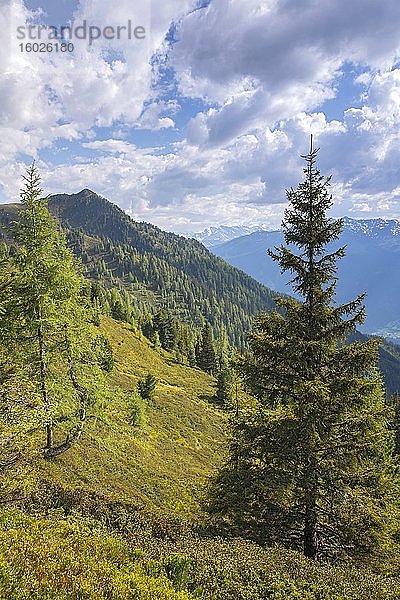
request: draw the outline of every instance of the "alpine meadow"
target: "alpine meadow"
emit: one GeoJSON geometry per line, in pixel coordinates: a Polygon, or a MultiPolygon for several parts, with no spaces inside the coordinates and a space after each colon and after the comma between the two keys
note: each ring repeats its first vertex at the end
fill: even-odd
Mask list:
{"type": "Polygon", "coordinates": [[[305,157],[304,181],[287,192],[288,207],[282,224],[286,244],[269,251],[272,259],[291,274],[293,296],[274,293],[207,251],[201,244],[132,220],[101,197],[87,190],[75,196],[44,196],[35,164],[24,175],[20,204],[2,205],[0,337],[1,432],[0,593],[2,598],[222,599],[399,599],[399,476],[398,472],[399,396],[385,388],[385,369],[400,369],[400,355],[391,344],[379,358],[380,339],[358,335],[356,329],[365,319],[364,294],[341,305],[335,302],[337,263],[347,250],[339,245],[342,222],[328,216],[331,206],[330,179],[320,174],[316,164],[318,151],[312,147],[305,157]],[[332,252],[325,248],[334,241],[338,248],[332,252]]]}

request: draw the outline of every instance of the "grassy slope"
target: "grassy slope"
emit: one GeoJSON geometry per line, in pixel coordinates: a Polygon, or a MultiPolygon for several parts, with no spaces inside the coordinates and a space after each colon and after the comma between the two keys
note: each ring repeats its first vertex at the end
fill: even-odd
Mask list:
{"type": "MultiPolygon", "coordinates": [[[[151,528],[145,531],[122,527],[117,528],[124,536],[102,528],[99,524],[73,513],[65,518],[63,510],[31,515],[16,510],[6,511],[2,508],[0,512],[0,600],[16,600],[23,598],[61,600],[65,598],[95,600],[114,598],[124,600],[251,600],[394,600],[400,597],[400,588],[395,580],[350,567],[330,567],[308,561],[298,553],[277,549],[263,549],[249,542],[237,540],[205,539],[172,530],[172,538],[151,528]]],[[[41,476],[71,491],[81,488],[110,501],[123,501],[154,512],[162,509],[170,516],[196,516],[198,509],[196,499],[207,477],[217,466],[221,458],[225,435],[225,416],[207,401],[213,394],[213,380],[201,371],[176,364],[171,355],[154,351],[146,340],[126,325],[104,317],[101,329],[108,334],[114,348],[116,364],[110,378],[110,384],[128,391],[136,387],[137,379],[150,371],[156,373],[159,381],[156,399],[148,408],[148,425],[139,433],[128,424],[128,404],[117,393],[113,401],[99,408],[99,420],[90,420],[83,440],[65,455],[41,464],[41,476]]]]}
{"type": "Polygon", "coordinates": [[[130,326],[104,318],[101,329],[108,335],[115,353],[115,366],[110,378],[111,385],[129,391],[135,389],[138,378],[152,372],[158,379],[156,398],[147,408],[147,424],[142,431],[138,431],[129,424],[128,401],[118,393],[112,401],[97,409],[98,419],[89,420],[84,436],[76,447],[49,463],[44,463],[42,475],[62,487],[72,489],[79,487],[102,496],[111,501],[121,501],[135,505],[139,508],[162,509],[182,515],[194,514],[197,510],[197,498],[205,481],[221,460],[225,418],[222,412],[213,407],[210,401],[214,390],[212,378],[199,370],[176,364],[171,355],[154,351],[146,339],[134,332],[130,326]]]}

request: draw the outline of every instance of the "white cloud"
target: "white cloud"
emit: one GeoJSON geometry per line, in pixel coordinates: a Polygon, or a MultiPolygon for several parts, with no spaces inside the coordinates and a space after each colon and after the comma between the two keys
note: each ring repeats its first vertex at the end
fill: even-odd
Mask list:
{"type": "Polygon", "coordinates": [[[335,0],[297,2],[293,0],[219,0],[211,2],[207,8],[193,12],[182,21],[170,55],[182,93],[192,97],[204,97],[218,106],[197,116],[189,126],[189,138],[195,143],[220,144],[258,126],[261,122],[273,128],[279,120],[291,118],[299,113],[313,111],[326,100],[335,97],[337,78],[344,64],[351,62],[379,69],[391,67],[399,56],[399,44],[400,4],[395,0],[384,0],[366,5],[364,0],[355,0],[351,3],[335,0]]]}
{"type": "MultiPolygon", "coordinates": [[[[25,24],[33,17],[33,13],[27,10],[22,0],[2,0],[1,11],[0,33],[3,40],[9,40],[9,51],[0,62],[1,73],[0,84],[0,126],[19,132],[30,133],[25,138],[25,152],[34,156],[39,148],[50,146],[56,138],[75,139],[95,126],[107,127],[118,121],[133,126],[142,119],[141,126],[157,129],[173,127],[174,123],[169,116],[160,116],[156,113],[168,108],[154,102],[143,114],[143,108],[146,101],[153,96],[151,56],[162,44],[173,18],[185,12],[192,4],[188,1],[165,0],[161,9],[151,13],[151,0],[133,4],[127,0],[112,4],[105,0],[81,0],[75,16],[74,26],[84,22],[101,26],[124,26],[130,19],[133,25],[144,25],[147,31],[147,40],[130,40],[123,38],[109,42],[109,48],[116,56],[112,59],[102,43],[96,41],[90,46],[88,40],[73,39],[75,49],[73,53],[54,52],[50,53],[21,52],[16,35],[17,27],[25,24]]],[[[20,136],[16,135],[16,142],[0,148],[3,159],[8,159],[20,150],[20,136]]]]}
{"type": "MultiPolygon", "coordinates": [[[[53,147],[56,140],[74,142],[67,161],[55,167],[39,162],[49,192],[74,192],[88,186],[119,204],[137,218],[149,220],[169,229],[190,230],[217,223],[279,223],[285,204],[285,188],[295,185],[302,176],[300,155],[306,151],[310,131],[321,146],[320,161],[322,172],[333,174],[336,213],[400,216],[398,167],[400,160],[400,70],[393,67],[399,52],[400,3],[396,0],[376,2],[332,0],[322,2],[286,0],[212,0],[208,8],[191,12],[196,0],[150,0],[132,5],[131,0],[121,0],[116,5],[104,0],[81,0],[75,20],[106,25],[123,25],[129,19],[147,24],[150,34],[144,44],[125,40],[107,49],[78,40],[74,54],[42,55],[14,51],[0,59],[0,160],[3,190],[9,199],[16,199],[23,164],[14,160],[18,153],[37,158],[40,149],[53,147]],[[145,149],[129,142],[131,129],[158,132],[174,128],[174,137],[182,128],[184,99],[174,97],[172,84],[167,97],[158,97],[161,67],[174,68],[180,93],[203,101],[188,123],[185,138],[165,149],[158,144],[145,149]],[[334,98],[341,86],[341,73],[350,63],[362,66],[363,72],[354,81],[365,89],[362,102],[344,107],[344,118],[329,119],[323,111],[323,101],[334,98]],[[95,126],[115,129],[113,139],[100,140],[95,138],[95,126]],[[175,43],[169,46],[164,39],[173,21],[177,26],[175,43]]],[[[32,16],[20,0],[13,0],[13,21],[5,9],[6,0],[0,0],[2,38],[32,16]]]]}
{"type": "Polygon", "coordinates": [[[177,103],[173,101],[168,102],[157,100],[151,103],[144,109],[139,119],[138,124],[141,128],[148,129],[155,131],[162,129],[174,128],[175,124],[172,118],[165,116],[165,113],[175,113],[178,108],[177,103]]]}

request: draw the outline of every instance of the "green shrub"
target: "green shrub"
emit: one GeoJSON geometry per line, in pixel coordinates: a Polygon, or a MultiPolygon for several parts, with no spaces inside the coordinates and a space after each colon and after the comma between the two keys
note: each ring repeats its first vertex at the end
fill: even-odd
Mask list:
{"type": "Polygon", "coordinates": [[[398,600],[400,596],[400,583],[395,579],[374,574],[369,568],[357,568],[349,564],[333,566],[306,559],[301,553],[280,548],[266,549],[244,540],[203,539],[188,535],[178,539],[174,536],[162,542],[158,539],[149,541],[150,546],[140,560],[149,575],[157,575],[163,572],[170,578],[176,590],[185,589],[194,597],[204,600],[398,600]],[[150,571],[148,557],[153,556],[150,571]],[[161,562],[163,566],[162,572],[157,565],[161,562]]]}
{"type": "Polygon", "coordinates": [[[77,517],[63,518],[57,515],[52,518],[38,518],[30,517],[18,512],[1,514],[0,531],[0,598],[6,600],[34,599],[45,600],[190,600],[191,596],[187,592],[175,590],[166,576],[161,574],[156,577],[149,576],[125,541],[90,521],[77,517]]]}
{"type": "Polygon", "coordinates": [[[5,600],[159,600],[307,600],[398,600],[400,596],[400,583],[392,578],[377,575],[367,568],[357,568],[351,565],[331,566],[306,559],[299,553],[282,549],[264,549],[253,543],[237,539],[228,540],[196,537],[187,530],[174,529],[161,531],[153,526],[146,531],[129,529],[129,544],[122,536],[112,533],[93,519],[83,517],[75,513],[66,518],[62,509],[50,511],[47,516],[29,516],[19,511],[0,512],[0,599],[5,600]]]}
{"type": "Polygon", "coordinates": [[[172,581],[174,588],[178,591],[186,589],[189,584],[190,574],[190,568],[193,562],[191,559],[186,556],[178,554],[172,554],[165,559],[164,568],[168,578],[172,581]]]}
{"type": "Polygon", "coordinates": [[[138,392],[142,399],[145,400],[152,401],[154,398],[157,381],[155,377],[149,372],[146,377],[138,382],[138,392]]]}
{"type": "Polygon", "coordinates": [[[99,365],[104,372],[111,372],[113,368],[114,364],[114,356],[112,347],[109,340],[104,334],[96,336],[94,343],[94,349],[97,354],[97,360],[99,365]]]}
{"type": "Polygon", "coordinates": [[[139,428],[143,428],[146,424],[147,420],[146,415],[146,405],[145,401],[142,397],[137,391],[133,391],[130,396],[129,401],[129,416],[130,424],[135,427],[139,428]]]}

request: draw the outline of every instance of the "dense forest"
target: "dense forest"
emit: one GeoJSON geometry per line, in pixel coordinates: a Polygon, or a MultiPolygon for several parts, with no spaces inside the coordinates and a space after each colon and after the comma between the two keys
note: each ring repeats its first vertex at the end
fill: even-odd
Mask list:
{"type": "Polygon", "coordinates": [[[261,310],[272,308],[276,294],[256,282],[251,278],[214,256],[195,240],[190,240],[161,230],[151,224],[134,222],[121,210],[87,189],[78,194],[71,196],[52,196],[49,207],[71,234],[71,243],[87,268],[89,277],[111,281],[122,281],[126,284],[151,292],[154,304],[171,311],[182,320],[201,327],[205,319],[213,326],[216,334],[221,324],[225,325],[228,337],[238,347],[245,343],[245,336],[251,325],[251,317],[261,310]],[[94,237],[97,241],[85,239],[85,235],[94,237]]]}
{"type": "Polygon", "coordinates": [[[271,258],[292,275],[292,285],[300,300],[275,294],[208,252],[201,244],[131,220],[126,214],[87,190],[73,196],[44,197],[37,169],[33,165],[25,175],[20,205],[5,206],[1,213],[3,237],[0,266],[0,475],[0,598],[107,599],[319,600],[395,599],[399,597],[399,499],[398,453],[400,402],[393,392],[400,377],[397,349],[356,333],[365,316],[362,295],[341,306],[334,302],[337,264],[346,250],[340,247],[341,221],[327,217],[331,204],[330,181],[316,169],[317,151],[312,148],[305,158],[304,181],[288,193],[288,207],[283,224],[286,245],[271,250],[271,258]],[[387,385],[378,368],[379,349],[387,385]],[[333,253],[325,249],[334,240],[339,245],[333,253]]]}

